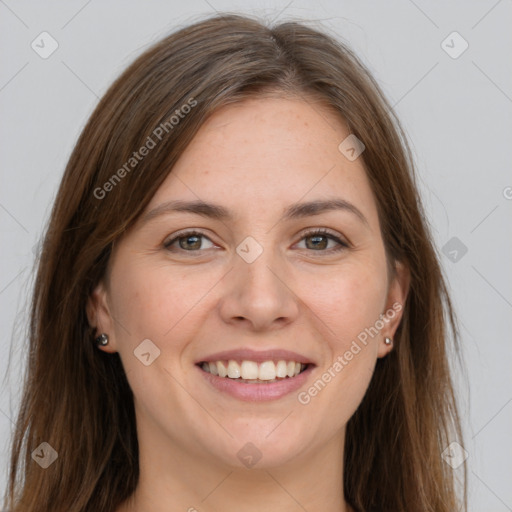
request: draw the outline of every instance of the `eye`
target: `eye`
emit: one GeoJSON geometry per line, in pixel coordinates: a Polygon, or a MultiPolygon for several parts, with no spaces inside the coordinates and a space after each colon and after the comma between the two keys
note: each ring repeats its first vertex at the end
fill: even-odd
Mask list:
{"type": "MultiPolygon", "coordinates": [[[[340,251],[349,247],[348,243],[344,242],[341,238],[325,229],[315,229],[304,234],[299,244],[305,241],[305,245],[298,248],[306,249],[318,252],[333,253],[340,251]]],[[[214,247],[214,243],[204,234],[194,230],[181,232],[175,235],[169,240],[164,242],[164,247],[170,251],[175,251],[198,252],[202,250],[210,249],[214,247]]]]}
{"type": "Polygon", "coordinates": [[[164,247],[170,251],[181,250],[192,252],[212,248],[214,245],[208,237],[201,233],[196,231],[188,231],[180,233],[172,238],[172,239],[164,242],[164,247]],[[207,241],[206,247],[203,242],[207,241]]]}
{"type": "Polygon", "coordinates": [[[317,229],[306,233],[305,233],[300,243],[305,240],[305,247],[299,247],[319,252],[326,252],[331,253],[343,250],[349,247],[348,243],[344,242],[341,238],[325,229],[317,229]]]}

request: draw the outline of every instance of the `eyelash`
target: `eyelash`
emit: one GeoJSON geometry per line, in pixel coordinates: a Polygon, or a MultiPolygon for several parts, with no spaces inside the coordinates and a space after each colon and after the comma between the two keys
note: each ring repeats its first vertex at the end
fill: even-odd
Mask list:
{"type": "MultiPolygon", "coordinates": [[[[330,254],[336,253],[349,248],[349,244],[341,239],[336,235],[324,228],[319,228],[308,231],[302,234],[300,241],[304,240],[306,238],[316,236],[323,236],[338,243],[340,245],[333,249],[318,250],[310,249],[310,251],[317,252],[322,252],[330,254]]],[[[170,240],[165,242],[163,244],[166,249],[170,251],[173,250],[171,246],[180,239],[194,236],[206,238],[211,241],[210,238],[200,231],[192,230],[179,233],[170,240]]],[[[189,250],[191,251],[179,248],[177,249],[183,252],[193,253],[201,252],[201,249],[197,250],[189,250]]]]}

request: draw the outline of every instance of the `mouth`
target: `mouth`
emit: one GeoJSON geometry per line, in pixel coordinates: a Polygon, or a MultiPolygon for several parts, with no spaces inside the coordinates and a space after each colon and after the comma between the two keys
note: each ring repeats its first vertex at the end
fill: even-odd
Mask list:
{"type": "Polygon", "coordinates": [[[240,400],[249,401],[275,400],[291,393],[304,385],[316,364],[305,357],[293,352],[281,350],[258,351],[248,350],[237,350],[214,354],[196,362],[196,366],[203,376],[206,382],[214,391],[224,393],[240,400]]]}
{"type": "Polygon", "coordinates": [[[238,361],[232,359],[230,360],[204,361],[198,364],[203,371],[212,375],[246,384],[268,384],[296,377],[307,369],[311,365],[292,360],[287,361],[283,359],[277,361],[269,360],[258,363],[257,361],[248,360],[238,361]]]}

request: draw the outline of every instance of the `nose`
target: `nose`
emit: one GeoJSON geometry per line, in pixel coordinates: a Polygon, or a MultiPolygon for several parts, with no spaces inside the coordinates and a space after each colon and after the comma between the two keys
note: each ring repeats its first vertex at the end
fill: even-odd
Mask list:
{"type": "Polygon", "coordinates": [[[299,300],[293,291],[292,284],[283,267],[278,265],[276,258],[272,258],[265,250],[262,255],[254,262],[248,263],[237,256],[234,266],[228,277],[220,305],[220,313],[224,322],[244,327],[252,331],[276,330],[295,321],[299,314],[299,300]]]}

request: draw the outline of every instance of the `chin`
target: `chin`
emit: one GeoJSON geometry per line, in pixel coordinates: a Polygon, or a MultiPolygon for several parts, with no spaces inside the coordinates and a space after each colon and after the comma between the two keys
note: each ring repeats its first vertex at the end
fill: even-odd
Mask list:
{"type": "Polygon", "coordinates": [[[269,469],[287,465],[302,455],[304,448],[312,444],[312,435],[307,433],[305,424],[303,433],[297,424],[292,430],[286,424],[286,414],[278,419],[252,419],[250,424],[226,426],[233,438],[226,439],[225,443],[215,445],[212,449],[216,456],[224,461],[227,465],[238,468],[257,469],[269,469]]]}

